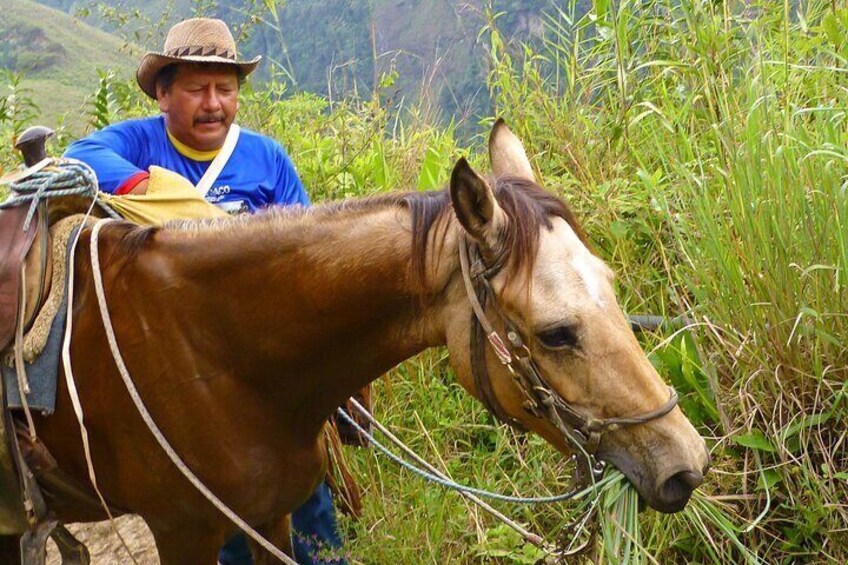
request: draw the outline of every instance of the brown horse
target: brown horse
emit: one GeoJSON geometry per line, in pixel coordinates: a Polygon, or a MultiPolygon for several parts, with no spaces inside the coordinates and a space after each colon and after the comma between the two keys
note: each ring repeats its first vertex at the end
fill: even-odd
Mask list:
{"type": "MultiPolygon", "coordinates": [[[[504,264],[490,281],[502,315],[523,339],[537,369],[556,394],[587,419],[646,415],[668,404],[669,392],[639,347],[614,297],[611,270],[586,248],[580,228],[563,202],[538,187],[520,141],[499,121],[490,136],[491,185],[461,160],[454,170],[449,192],[388,195],[299,210],[274,210],[251,217],[177,224],[158,229],[113,222],[102,229],[99,246],[105,290],[121,351],[135,383],[152,416],[187,465],[242,518],[291,555],[289,513],[307,498],[322,478],[326,466],[322,431],[329,416],[347,397],[400,362],[429,347],[447,345],[458,379],[474,396],[483,396],[474,381],[470,348],[473,314],[460,264],[459,245],[471,240],[486,265],[504,264]]],[[[163,564],[214,564],[219,546],[236,528],[189,484],[160,449],[132,404],[108,348],[95,297],[89,253],[90,232],[84,232],[77,253],[71,354],[100,488],[112,509],[140,514],[150,526],[163,564]]],[[[611,428],[599,438],[597,455],[622,469],[650,506],[667,512],[682,509],[710,462],[703,440],[677,407],[648,422],[611,428]]],[[[63,470],[94,500],[76,420],[63,383],[54,415],[36,420],[38,434],[63,470]]],[[[489,347],[483,355],[489,374],[490,398],[508,418],[541,435],[563,453],[571,453],[572,445],[549,419],[525,409],[523,392],[489,347]]],[[[104,520],[100,506],[54,493],[47,502],[62,522],[104,520]]],[[[256,552],[260,563],[272,558],[266,552],[256,552]]]]}

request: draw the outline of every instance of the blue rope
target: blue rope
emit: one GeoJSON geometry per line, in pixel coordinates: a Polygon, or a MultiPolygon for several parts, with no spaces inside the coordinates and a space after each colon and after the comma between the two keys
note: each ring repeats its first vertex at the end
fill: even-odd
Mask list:
{"type": "Polygon", "coordinates": [[[523,504],[555,503],[580,498],[591,492],[595,492],[603,481],[598,482],[581,490],[559,495],[542,497],[519,497],[500,494],[460,484],[450,480],[442,478],[417,467],[400,458],[383,445],[349,416],[343,409],[339,408],[337,412],[339,416],[361,434],[380,451],[395,463],[420,476],[427,480],[452,490],[474,494],[479,496],[510,503],[523,504]]]}
{"type": "MultiPolygon", "coordinates": [[[[35,172],[21,180],[10,183],[12,194],[8,199],[0,204],[0,209],[7,208],[30,202],[30,207],[23,228],[27,230],[40,202],[45,199],[73,195],[87,196],[96,200],[99,189],[97,178],[92,168],[80,161],[69,159],[54,159],[52,164],[35,172]]],[[[103,208],[114,217],[119,218],[109,207],[103,208]]]]}

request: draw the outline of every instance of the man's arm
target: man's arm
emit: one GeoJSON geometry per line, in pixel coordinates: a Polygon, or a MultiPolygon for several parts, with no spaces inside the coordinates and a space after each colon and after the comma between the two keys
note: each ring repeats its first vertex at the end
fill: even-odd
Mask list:
{"type": "Polygon", "coordinates": [[[283,148],[279,145],[279,151],[277,157],[278,176],[275,191],[275,199],[273,204],[282,205],[294,205],[309,206],[310,200],[292,162],[283,148]]]}
{"type": "Polygon", "coordinates": [[[148,187],[148,179],[149,175],[145,173],[145,177],[134,185],[130,185],[130,183],[125,183],[125,186],[121,186],[116,190],[116,194],[146,194],[148,187]]]}
{"type": "Polygon", "coordinates": [[[111,126],[103,130],[94,133],[71,144],[65,152],[65,156],[83,161],[94,169],[101,191],[117,194],[142,194],[146,191],[148,172],[140,167],[141,149],[140,145],[144,138],[144,132],[125,122],[111,126]]]}

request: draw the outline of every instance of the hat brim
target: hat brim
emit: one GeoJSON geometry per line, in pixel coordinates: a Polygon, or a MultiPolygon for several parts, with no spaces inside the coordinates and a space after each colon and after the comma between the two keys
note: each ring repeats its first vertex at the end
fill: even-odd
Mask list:
{"type": "Polygon", "coordinates": [[[156,78],[159,72],[165,67],[172,64],[187,63],[204,63],[232,65],[241,69],[245,76],[252,73],[258,66],[262,56],[258,56],[248,61],[239,61],[217,56],[168,56],[154,52],[148,52],[142,59],[136,73],[137,82],[142,91],[150,97],[156,100],[156,78]]]}

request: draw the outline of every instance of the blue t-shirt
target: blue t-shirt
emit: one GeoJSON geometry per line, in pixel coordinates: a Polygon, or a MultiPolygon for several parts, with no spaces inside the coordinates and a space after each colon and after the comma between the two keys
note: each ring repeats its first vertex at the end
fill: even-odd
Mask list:
{"type": "MultiPolygon", "coordinates": [[[[75,142],[67,149],[65,156],[83,161],[93,168],[97,176],[101,190],[112,193],[130,178],[148,170],[153,164],[180,174],[194,184],[198,183],[212,162],[212,155],[195,152],[169,137],[165,126],[164,115],[155,117],[129,120],[112,125],[75,142]]],[[[282,146],[272,139],[242,128],[236,147],[219,176],[208,192],[206,199],[231,213],[252,212],[271,204],[286,205],[308,205],[309,199],[291,161],[282,146]]]]}

